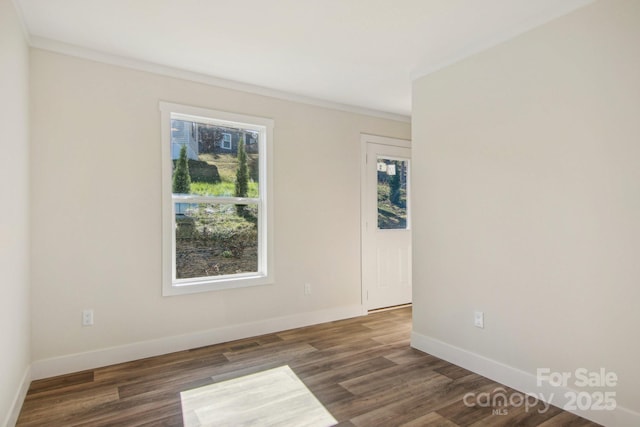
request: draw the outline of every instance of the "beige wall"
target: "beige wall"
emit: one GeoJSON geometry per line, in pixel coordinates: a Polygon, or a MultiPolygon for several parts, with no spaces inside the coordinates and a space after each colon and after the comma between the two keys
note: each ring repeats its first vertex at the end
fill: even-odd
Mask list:
{"type": "Polygon", "coordinates": [[[0,128],[2,132],[0,139],[0,195],[2,199],[0,213],[0,270],[1,278],[0,318],[0,424],[10,420],[11,410],[30,362],[29,297],[29,196],[28,158],[29,154],[28,117],[28,50],[19,19],[10,0],[0,0],[0,128]]]}
{"type": "Polygon", "coordinates": [[[581,367],[592,369],[603,367],[618,374],[617,404],[640,412],[640,334],[640,82],[640,1],[609,0],[598,2],[473,57],[416,81],[413,90],[414,220],[414,332],[534,374],[539,366],[569,372],[581,367]],[[473,310],[485,311],[485,330],[473,328],[473,310]]]}
{"type": "Polygon", "coordinates": [[[34,361],[267,319],[360,304],[359,132],[409,138],[409,124],[310,106],[171,78],[32,49],[31,69],[33,153],[32,158],[33,202],[33,353],[34,361]],[[276,281],[274,285],[170,297],[161,297],[161,199],[160,100],[275,119],[274,146],[276,281]],[[82,308],[95,309],[95,326],[82,328],[79,321],[82,308]],[[304,296],[303,283],[312,283],[312,296],[304,296]]]}

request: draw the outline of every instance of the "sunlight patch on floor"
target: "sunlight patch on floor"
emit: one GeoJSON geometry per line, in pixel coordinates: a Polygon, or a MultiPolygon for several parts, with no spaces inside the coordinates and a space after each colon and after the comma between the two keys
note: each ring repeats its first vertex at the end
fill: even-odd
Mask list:
{"type": "Polygon", "coordinates": [[[288,366],[284,366],[186,391],[180,392],[184,427],[215,426],[288,426],[329,427],[338,423],[288,366]]]}

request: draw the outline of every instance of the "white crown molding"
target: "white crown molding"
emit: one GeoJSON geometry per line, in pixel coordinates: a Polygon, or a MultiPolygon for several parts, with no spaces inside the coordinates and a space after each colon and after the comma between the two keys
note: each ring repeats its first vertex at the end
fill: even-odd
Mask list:
{"type": "Polygon", "coordinates": [[[270,97],[293,102],[301,103],[324,108],[408,123],[412,120],[409,116],[328,101],[264,87],[216,77],[204,74],[139,60],[106,53],[37,36],[30,36],[30,43],[31,47],[89,60],[122,67],[195,82],[270,97]]]}
{"type": "MultiPolygon", "coordinates": [[[[538,387],[536,375],[505,364],[470,351],[460,348],[439,340],[413,331],[411,337],[411,346],[417,349],[459,366],[526,394],[538,393],[536,397],[540,398],[540,393],[545,397],[544,401],[558,407],[563,407],[568,401],[564,393],[577,393],[573,389],[566,387],[553,387],[547,384],[538,387]]],[[[628,427],[640,426],[640,414],[631,410],[618,405],[615,409],[610,411],[600,410],[575,410],[567,411],[605,426],[628,427]]]]}
{"type": "Polygon", "coordinates": [[[19,1],[20,0],[11,0],[11,1],[18,16],[23,33],[27,44],[31,46],[31,37],[30,33],[26,24],[26,20],[24,19],[24,15],[23,10],[19,1]]]}
{"type": "Polygon", "coordinates": [[[34,361],[31,366],[31,378],[35,380],[126,362],[134,360],[226,342],[312,325],[366,315],[368,311],[361,305],[353,305],[266,319],[254,322],[233,325],[181,335],[166,337],[117,346],[34,361]]]}
{"type": "Polygon", "coordinates": [[[411,72],[410,76],[413,81],[454,64],[483,51],[494,47],[551,21],[596,1],[597,0],[572,0],[557,4],[553,11],[538,15],[523,22],[517,24],[508,29],[494,34],[487,38],[479,39],[477,42],[473,43],[449,56],[435,61],[427,61],[420,64],[411,72]]]}

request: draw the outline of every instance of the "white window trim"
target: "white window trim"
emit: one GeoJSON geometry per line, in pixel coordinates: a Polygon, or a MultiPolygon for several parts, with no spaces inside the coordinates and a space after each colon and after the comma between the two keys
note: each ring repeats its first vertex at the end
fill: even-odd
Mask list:
{"type": "Polygon", "coordinates": [[[232,141],[232,135],[228,133],[223,133],[223,139],[221,143],[221,147],[222,149],[231,150],[233,146],[232,141]],[[228,147],[226,144],[228,142],[228,147]],[[227,138],[226,137],[228,137],[228,141],[227,138]]]}
{"type": "MultiPolygon", "coordinates": [[[[162,170],[162,296],[179,295],[225,289],[271,284],[275,282],[274,268],[273,199],[273,135],[274,121],[270,119],[183,105],[161,101],[159,107],[161,115],[162,170]],[[260,208],[261,214],[258,221],[259,243],[259,273],[253,273],[174,280],[175,262],[175,212],[172,188],[171,127],[171,114],[197,117],[199,122],[221,126],[234,127],[240,125],[244,128],[260,132],[259,151],[264,154],[259,156],[259,171],[266,171],[266,179],[259,179],[260,208]]],[[[229,203],[236,203],[245,201],[255,203],[255,199],[234,198],[230,196],[229,203]]],[[[198,196],[187,196],[190,200],[197,201],[198,196]]]]}

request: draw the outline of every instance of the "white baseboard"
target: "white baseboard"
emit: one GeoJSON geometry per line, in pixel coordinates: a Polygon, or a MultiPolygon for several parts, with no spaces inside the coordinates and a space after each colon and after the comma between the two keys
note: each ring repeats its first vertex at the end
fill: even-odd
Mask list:
{"type": "Polygon", "coordinates": [[[11,409],[7,415],[4,421],[4,427],[13,427],[16,425],[22,406],[30,385],[31,381],[31,367],[27,367],[24,374],[14,399],[12,403],[11,409]]]}
{"type": "Polygon", "coordinates": [[[183,335],[173,336],[68,355],[35,361],[31,365],[31,375],[34,380],[81,371],[144,358],[246,338],[306,326],[365,315],[367,311],[362,305],[354,305],[267,319],[254,322],[232,325],[183,335]]]}
{"type": "MultiPolygon", "coordinates": [[[[411,340],[411,346],[417,349],[457,365],[502,384],[526,394],[535,394],[539,399],[542,395],[544,401],[558,407],[563,408],[568,401],[564,393],[576,391],[566,387],[555,387],[546,383],[541,386],[537,386],[537,379],[535,374],[527,372],[433,338],[417,333],[412,331],[411,340]]],[[[618,406],[613,410],[574,410],[568,411],[600,424],[613,427],[633,427],[640,426],[640,414],[636,412],[623,407],[618,406]]]]}

